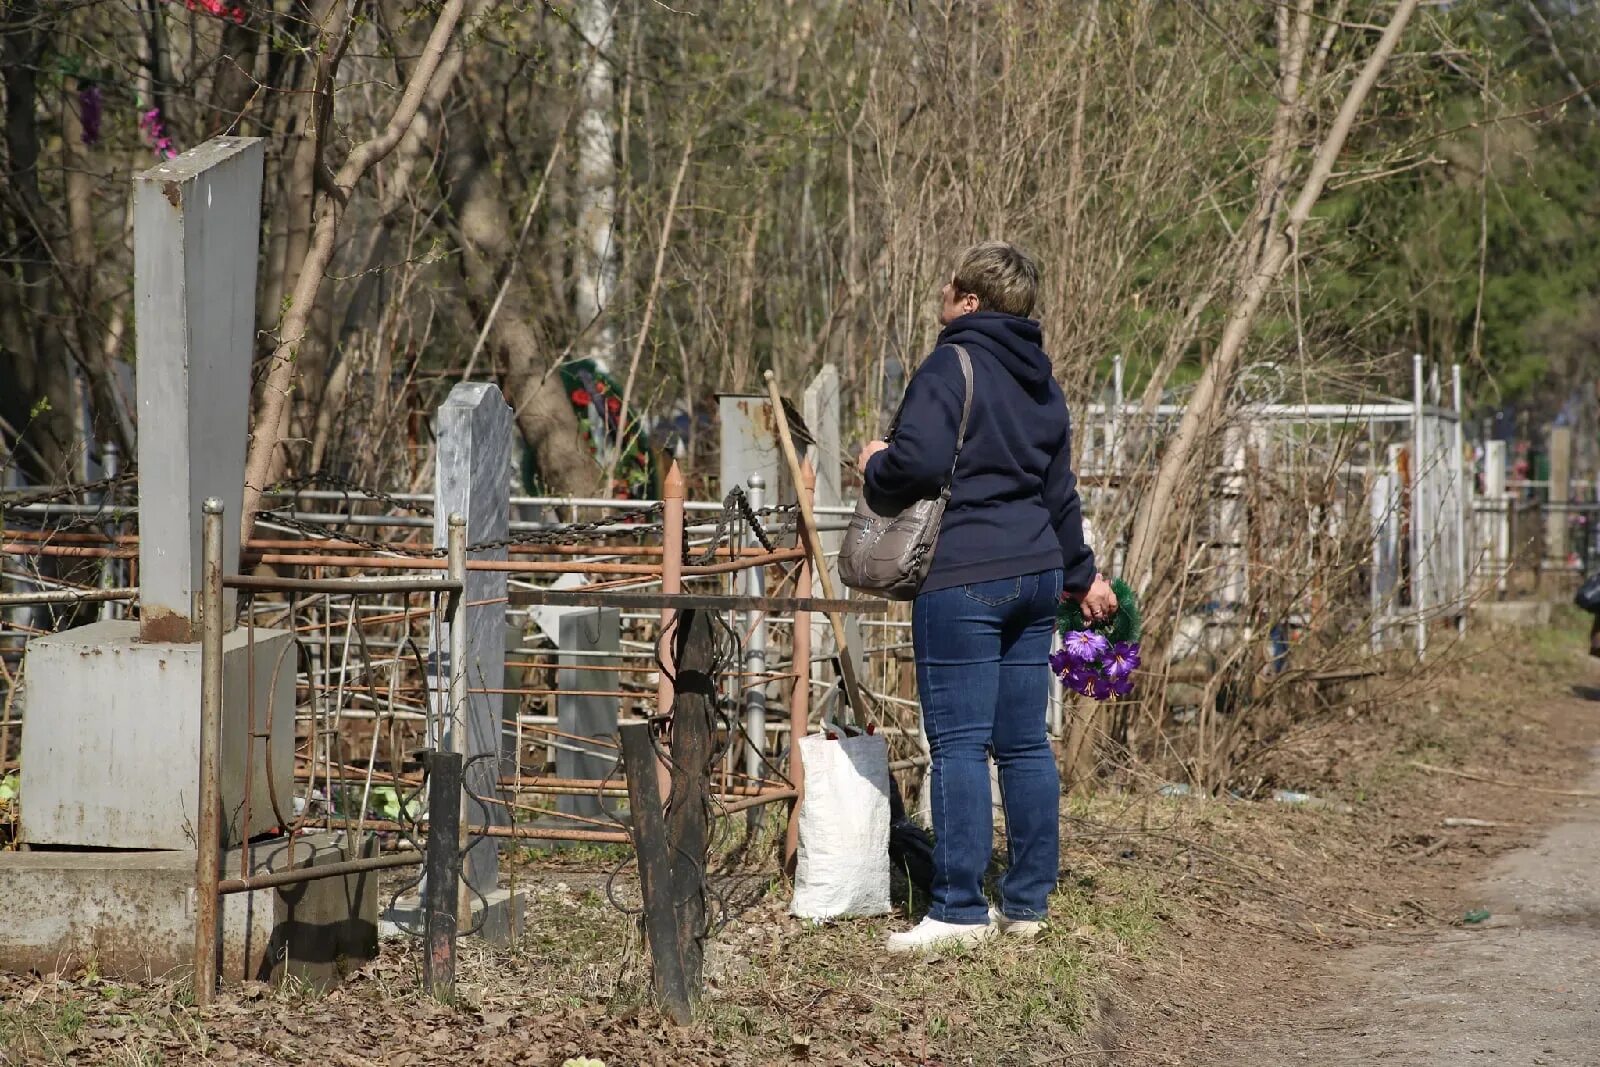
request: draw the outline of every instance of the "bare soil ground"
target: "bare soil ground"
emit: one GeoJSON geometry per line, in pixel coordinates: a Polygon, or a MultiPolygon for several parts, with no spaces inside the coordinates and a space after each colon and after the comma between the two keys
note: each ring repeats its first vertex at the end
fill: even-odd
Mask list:
{"type": "MultiPolygon", "coordinates": [[[[1337,705],[1278,742],[1269,761],[1272,778],[1322,799],[1321,807],[1161,796],[1156,783],[1068,805],[1066,866],[1051,929],[1042,944],[995,943],[927,962],[886,957],[878,949],[893,920],[810,928],[785,916],[786,892],[771,874],[769,833],[718,884],[732,915],[711,946],[702,1018],[690,1028],[669,1027],[647,1004],[647,968],[633,923],[605,895],[612,855],[588,852],[536,857],[518,872],[535,887],[529,935],[512,950],[465,949],[459,1004],[442,1007],[417,994],[415,947],[391,942],[381,959],[326,996],[290,988],[234,988],[200,1011],[181,982],[110,982],[89,967],[54,975],[0,976],[0,1063],[123,1064],[552,1065],[585,1055],[608,1064],[1144,1064],[1413,1063],[1400,1040],[1426,1026],[1452,1033],[1449,1011],[1489,1028],[1509,971],[1492,969],[1431,1001],[1426,991],[1460,971],[1458,947],[1521,960],[1511,943],[1534,927],[1554,938],[1538,951],[1594,961],[1588,897],[1578,893],[1539,913],[1526,902],[1559,889],[1539,882],[1587,830],[1555,830],[1545,858],[1515,851],[1600,803],[1422,771],[1416,761],[1551,789],[1584,787],[1589,747],[1600,740],[1600,708],[1572,690],[1597,680],[1575,618],[1551,631],[1474,639],[1454,649],[1424,692],[1337,705]],[[1479,819],[1495,826],[1445,826],[1444,819],[1479,819]],[[1485,923],[1463,921],[1477,907],[1493,912],[1485,923]],[[1506,907],[1536,918],[1508,923],[1506,907]],[[1403,1005],[1405,987],[1425,992],[1403,1005]]],[[[1551,877],[1572,889],[1589,878],[1579,858],[1551,877]]],[[[615,881],[619,904],[631,905],[629,877],[615,881]]]]}

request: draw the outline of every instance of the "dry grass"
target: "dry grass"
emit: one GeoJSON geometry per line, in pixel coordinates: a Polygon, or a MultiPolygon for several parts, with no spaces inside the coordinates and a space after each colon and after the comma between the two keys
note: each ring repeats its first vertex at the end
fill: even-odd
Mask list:
{"type": "Polygon", "coordinates": [[[1453,650],[1452,670],[1418,698],[1330,707],[1300,737],[1278,747],[1266,772],[1327,802],[1321,806],[1162,795],[1155,782],[1067,805],[1067,863],[1047,937],[1033,945],[998,942],[928,960],[887,957],[879,946],[896,919],[815,926],[793,920],[760,838],[742,867],[717,882],[737,908],[711,945],[701,1019],[691,1028],[668,1027],[648,1006],[646,967],[634,922],[613,909],[603,890],[612,852],[546,853],[515,867],[533,893],[528,934],[511,950],[464,949],[458,1004],[439,1006],[416,993],[415,949],[399,941],[342,988],[323,996],[292,988],[231,990],[209,1009],[194,1010],[181,983],[117,983],[93,974],[0,977],[0,1063],[169,1065],[183,1063],[550,1064],[585,1053],[609,1064],[924,1063],[1024,1064],[1074,1062],[1185,1063],[1199,1043],[1252,1024],[1288,995],[1283,963],[1376,938],[1425,936],[1471,907],[1468,875],[1486,858],[1526,840],[1529,830],[1442,827],[1450,814],[1535,824],[1559,802],[1485,784],[1423,776],[1411,760],[1482,770],[1516,781],[1553,780],[1583,763],[1589,715],[1570,690],[1587,678],[1579,621],[1565,615],[1551,631],[1477,637],[1453,650]]]}

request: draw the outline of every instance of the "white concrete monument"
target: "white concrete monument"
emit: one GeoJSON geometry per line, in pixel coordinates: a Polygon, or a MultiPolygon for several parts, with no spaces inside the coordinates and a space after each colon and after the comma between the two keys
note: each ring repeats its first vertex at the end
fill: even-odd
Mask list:
{"type": "MultiPolygon", "coordinates": [[[[192,849],[197,818],[201,680],[198,605],[202,562],[201,501],[212,495],[226,502],[225,571],[236,574],[254,330],[255,287],[264,149],[259,139],[217,138],[135,177],[135,294],[139,427],[140,623],[111,619],[31,641],[27,649],[23,744],[24,838],[29,844],[162,850],[192,849]]],[[[224,724],[220,757],[225,844],[268,830],[279,822],[272,807],[291,810],[295,657],[288,632],[231,630],[224,639],[224,724]],[[239,825],[246,781],[252,798],[248,827],[239,825]]],[[[234,597],[228,594],[224,625],[233,626],[234,597]]]]}

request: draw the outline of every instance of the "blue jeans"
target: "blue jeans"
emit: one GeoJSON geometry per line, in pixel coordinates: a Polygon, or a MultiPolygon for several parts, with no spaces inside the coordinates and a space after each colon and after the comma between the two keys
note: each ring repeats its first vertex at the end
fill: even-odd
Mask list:
{"type": "Polygon", "coordinates": [[[913,610],[913,635],[924,726],[931,749],[931,782],[935,872],[929,916],[944,923],[975,924],[989,921],[983,881],[993,845],[991,787],[986,756],[992,753],[999,772],[1010,864],[1000,883],[1000,911],[1011,920],[1043,919],[1058,873],[1060,780],[1045,728],[1049,683],[1047,660],[1062,582],[1061,570],[1050,571],[925,593],[916,598],[913,610]]]}

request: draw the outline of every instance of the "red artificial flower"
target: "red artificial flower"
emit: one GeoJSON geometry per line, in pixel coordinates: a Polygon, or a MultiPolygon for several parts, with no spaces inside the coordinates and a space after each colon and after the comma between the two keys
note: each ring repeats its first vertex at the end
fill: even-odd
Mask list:
{"type": "Polygon", "coordinates": [[[596,392],[603,395],[608,392],[608,386],[606,381],[602,379],[596,382],[596,392]]]}
{"type": "Polygon", "coordinates": [[[620,413],[622,405],[620,400],[616,396],[607,397],[607,407],[611,414],[616,415],[620,413]]]}
{"type": "Polygon", "coordinates": [[[571,398],[574,404],[582,407],[586,407],[590,404],[592,399],[589,393],[585,389],[577,388],[571,394],[571,398]]]}
{"type": "Polygon", "coordinates": [[[184,0],[185,5],[188,10],[201,12],[217,18],[226,19],[242,25],[246,21],[247,13],[243,5],[230,5],[221,0],[184,0]]]}

